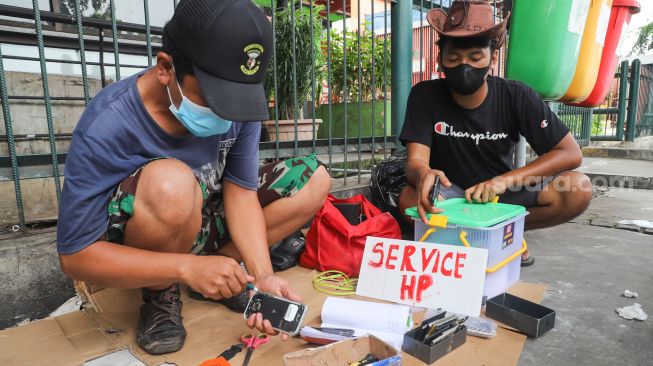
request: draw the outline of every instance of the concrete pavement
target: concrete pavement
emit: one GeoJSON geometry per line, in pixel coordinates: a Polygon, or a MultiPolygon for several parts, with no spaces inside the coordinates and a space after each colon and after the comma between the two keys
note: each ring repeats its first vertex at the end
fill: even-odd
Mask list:
{"type": "Polygon", "coordinates": [[[521,276],[522,281],[550,284],[550,290],[546,293],[542,304],[556,310],[556,324],[553,330],[539,339],[528,339],[518,365],[653,365],[653,283],[653,235],[619,228],[617,224],[621,219],[645,219],[653,222],[653,191],[616,189],[611,189],[597,194],[586,212],[573,222],[549,229],[527,232],[526,236],[531,252],[536,258],[535,266],[522,269],[521,276]],[[643,322],[621,318],[615,313],[616,308],[631,305],[636,302],[641,305],[650,318],[643,322]],[[638,299],[631,299],[620,296],[626,289],[640,293],[638,299]]]}

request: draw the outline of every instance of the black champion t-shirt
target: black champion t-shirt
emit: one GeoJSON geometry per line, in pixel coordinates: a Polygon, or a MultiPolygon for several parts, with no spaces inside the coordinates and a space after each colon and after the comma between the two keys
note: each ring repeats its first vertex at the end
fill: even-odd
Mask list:
{"type": "Polygon", "coordinates": [[[405,121],[399,138],[404,144],[414,142],[431,147],[430,168],[442,170],[452,182],[465,189],[511,170],[514,148],[519,139],[519,134],[523,135],[537,154],[541,155],[549,151],[560,142],[569,130],[540,98],[534,90],[520,82],[491,76],[487,78],[488,92],[486,99],[479,107],[472,109],[465,109],[456,104],[445,81],[441,79],[421,82],[413,87],[408,100],[405,121]]]}

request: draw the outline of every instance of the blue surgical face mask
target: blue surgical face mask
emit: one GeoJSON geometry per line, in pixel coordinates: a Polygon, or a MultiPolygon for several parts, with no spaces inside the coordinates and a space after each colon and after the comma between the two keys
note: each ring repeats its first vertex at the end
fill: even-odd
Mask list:
{"type": "Polygon", "coordinates": [[[185,97],[178,83],[177,84],[179,91],[182,96],[182,101],[178,109],[174,104],[168,86],[167,89],[171,104],[169,108],[172,113],[189,132],[194,135],[200,137],[206,137],[226,133],[230,128],[233,122],[224,119],[216,115],[210,108],[201,106],[194,103],[185,97]]]}

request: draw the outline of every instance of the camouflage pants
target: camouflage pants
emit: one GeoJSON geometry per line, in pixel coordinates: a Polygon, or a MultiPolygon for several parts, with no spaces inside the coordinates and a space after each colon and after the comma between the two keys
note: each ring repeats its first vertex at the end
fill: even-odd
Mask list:
{"type": "MultiPolygon", "coordinates": [[[[259,175],[257,195],[262,208],[281,198],[294,196],[307,182],[321,164],[313,154],[308,156],[289,159],[264,165],[259,170],[259,175]]],[[[206,186],[198,179],[203,195],[202,218],[202,227],[191,250],[192,253],[207,253],[214,252],[231,240],[227,230],[222,193],[216,193],[210,194],[206,186]]],[[[130,175],[119,184],[110,199],[108,207],[109,220],[106,237],[108,242],[123,243],[125,226],[128,220],[133,215],[136,190],[144,165],[130,175]]]]}

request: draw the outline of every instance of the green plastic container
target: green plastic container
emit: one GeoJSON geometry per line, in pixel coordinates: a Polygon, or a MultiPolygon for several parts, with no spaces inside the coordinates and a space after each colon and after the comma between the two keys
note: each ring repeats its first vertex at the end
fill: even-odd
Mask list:
{"type": "MultiPolygon", "coordinates": [[[[440,215],[449,217],[446,228],[437,228],[425,238],[426,242],[461,246],[466,245],[461,236],[463,232],[469,246],[488,250],[488,259],[484,290],[484,296],[490,298],[500,294],[519,280],[520,272],[520,254],[526,250],[526,244],[522,243],[526,212],[525,207],[499,203],[467,203],[464,198],[455,198],[438,202],[438,207],[444,210],[440,215]]],[[[429,226],[422,224],[415,207],[406,209],[406,214],[413,217],[415,224],[414,239],[419,240],[429,231],[429,226]]]]}
{"type": "MultiPolygon", "coordinates": [[[[522,206],[499,203],[489,203],[485,204],[473,203],[469,203],[463,198],[452,198],[438,203],[438,208],[443,210],[442,215],[448,216],[448,222],[451,224],[461,225],[471,227],[490,227],[524,213],[526,209],[522,206]]],[[[405,210],[407,215],[414,218],[420,218],[416,207],[412,207],[405,210]]],[[[427,218],[430,218],[431,214],[427,212],[427,218]]]]}
{"type": "Polygon", "coordinates": [[[589,8],[590,0],[514,0],[507,59],[506,78],[522,81],[537,91],[544,100],[556,100],[564,95],[571,83],[576,69],[582,37],[589,8]]]}

